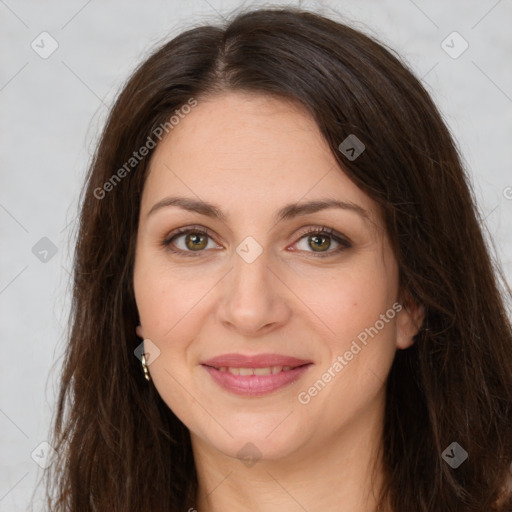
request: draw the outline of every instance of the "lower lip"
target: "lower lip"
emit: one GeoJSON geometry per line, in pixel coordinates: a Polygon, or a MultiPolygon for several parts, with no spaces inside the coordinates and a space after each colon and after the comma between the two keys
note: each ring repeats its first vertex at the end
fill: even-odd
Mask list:
{"type": "Polygon", "coordinates": [[[299,379],[308,369],[311,365],[311,363],[289,370],[267,375],[251,375],[245,376],[232,374],[227,371],[221,371],[209,366],[202,365],[217,384],[228,391],[238,395],[253,396],[259,396],[271,393],[286,386],[299,379]]]}

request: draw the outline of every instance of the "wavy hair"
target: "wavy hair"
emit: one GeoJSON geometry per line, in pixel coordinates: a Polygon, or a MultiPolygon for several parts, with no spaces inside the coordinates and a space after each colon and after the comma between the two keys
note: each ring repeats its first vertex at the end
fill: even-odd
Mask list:
{"type": "Polygon", "coordinates": [[[399,287],[425,308],[425,319],[412,347],[397,352],[387,380],[383,445],[384,483],[379,497],[381,509],[396,512],[511,511],[512,497],[507,490],[512,454],[512,331],[505,298],[511,296],[483,234],[483,225],[460,153],[431,97],[398,55],[377,40],[341,22],[296,8],[265,8],[238,13],[223,26],[206,25],[188,29],[153,52],[132,74],[112,107],[82,190],[74,264],[72,309],[56,411],[52,420],[51,443],[59,455],[47,472],[46,499],[50,512],[147,512],[151,511],[184,512],[194,503],[198,485],[188,429],[163,402],[153,384],[146,382],[134,350],[142,341],[134,334],[138,319],[133,286],[133,262],[141,196],[153,149],[102,197],[98,193],[154,131],[192,98],[198,101],[222,92],[243,91],[295,100],[310,111],[341,168],[355,184],[383,208],[387,230],[399,268],[399,287]],[[364,153],[351,162],[337,148],[350,133],[356,135],[366,146],[364,153]],[[454,440],[467,451],[468,459],[455,470],[444,461],[441,454],[454,440]]]}

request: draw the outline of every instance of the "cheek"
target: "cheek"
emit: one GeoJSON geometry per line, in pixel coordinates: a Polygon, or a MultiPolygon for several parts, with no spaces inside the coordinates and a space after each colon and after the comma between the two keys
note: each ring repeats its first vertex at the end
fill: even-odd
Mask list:
{"type": "MultiPolygon", "coordinates": [[[[379,321],[378,327],[382,338],[392,338],[394,321],[386,322],[384,328],[379,320],[381,314],[385,314],[394,303],[397,295],[398,273],[393,261],[386,260],[374,251],[368,251],[349,262],[346,266],[341,265],[331,272],[318,273],[311,279],[306,279],[302,276],[297,276],[293,286],[300,291],[300,296],[305,298],[306,306],[325,324],[327,335],[326,341],[333,352],[340,353],[345,352],[353,339],[379,321]]],[[[393,310],[389,316],[395,316],[393,310]]]]}
{"type": "Polygon", "coordinates": [[[203,279],[194,279],[170,268],[168,264],[159,262],[157,258],[141,254],[135,266],[134,279],[134,289],[139,316],[145,338],[150,340],[158,347],[159,353],[148,368],[154,385],[162,399],[178,418],[187,425],[194,421],[194,412],[198,414],[196,400],[185,390],[192,389],[189,363],[187,359],[187,348],[197,338],[202,322],[197,318],[201,311],[200,299],[208,292],[208,283],[203,279]]]}
{"type": "Polygon", "coordinates": [[[389,372],[396,349],[396,314],[400,307],[396,301],[398,290],[398,271],[392,260],[387,263],[383,258],[373,255],[366,260],[360,259],[361,264],[352,266],[345,272],[340,272],[330,283],[323,302],[317,304],[324,320],[335,334],[326,339],[328,350],[327,362],[317,373],[311,383],[315,389],[311,389],[319,415],[329,417],[332,421],[340,415],[349,417],[358,414],[380,392],[389,372]],[[325,407],[326,403],[344,405],[340,408],[325,407]]]}
{"type": "Polygon", "coordinates": [[[327,421],[338,421],[340,415],[349,417],[368,405],[381,389],[386,379],[395,354],[396,332],[395,320],[398,306],[396,302],[398,287],[398,276],[397,269],[392,260],[386,260],[379,255],[368,253],[346,268],[332,273],[329,279],[303,290],[311,298],[310,307],[329,328],[329,333],[323,337],[325,354],[314,375],[307,384],[305,400],[311,400],[312,410],[327,421]],[[339,408],[328,406],[337,403],[344,406],[339,408]]]}
{"type": "Polygon", "coordinates": [[[209,273],[202,272],[198,269],[185,272],[181,269],[175,268],[167,262],[153,256],[141,254],[135,267],[134,278],[134,285],[136,301],[140,319],[146,337],[165,344],[173,340],[182,340],[188,336],[183,334],[183,329],[187,329],[194,325],[198,326],[196,321],[189,324],[188,320],[200,311],[196,307],[215,285],[216,281],[215,276],[208,277],[209,273]]]}

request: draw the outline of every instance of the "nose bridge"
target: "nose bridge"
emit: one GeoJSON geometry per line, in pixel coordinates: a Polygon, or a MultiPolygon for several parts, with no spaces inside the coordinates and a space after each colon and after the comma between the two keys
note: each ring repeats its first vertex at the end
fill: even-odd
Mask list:
{"type": "Polygon", "coordinates": [[[229,296],[232,300],[239,311],[246,310],[247,313],[257,308],[261,311],[272,298],[273,291],[267,275],[270,272],[269,267],[269,254],[268,250],[264,250],[262,246],[253,240],[241,242],[237,248],[233,260],[232,280],[230,284],[229,296]]]}
{"type": "Polygon", "coordinates": [[[249,242],[243,242],[237,248],[233,260],[232,283],[232,291],[236,291],[237,295],[262,295],[262,297],[257,297],[258,300],[271,294],[267,274],[270,272],[269,267],[269,254],[268,250],[264,250],[262,246],[249,242]]]}

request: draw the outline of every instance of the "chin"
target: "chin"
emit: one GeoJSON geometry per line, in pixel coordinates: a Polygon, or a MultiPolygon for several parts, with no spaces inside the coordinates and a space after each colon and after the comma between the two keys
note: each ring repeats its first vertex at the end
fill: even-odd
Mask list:
{"type": "Polygon", "coordinates": [[[224,432],[222,436],[217,437],[207,436],[204,440],[214,448],[226,456],[238,459],[242,462],[247,462],[247,466],[258,461],[274,461],[286,459],[290,457],[305,444],[308,436],[303,439],[297,433],[290,429],[290,425],[285,425],[286,421],[281,425],[276,428],[279,423],[274,423],[272,428],[268,429],[265,422],[265,429],[257,428],[253,421],[252,425],[244,429],[228,429],[233,438],[224,432]],[[282,432],[278,432],[281,428],[282,432]]]}

